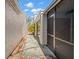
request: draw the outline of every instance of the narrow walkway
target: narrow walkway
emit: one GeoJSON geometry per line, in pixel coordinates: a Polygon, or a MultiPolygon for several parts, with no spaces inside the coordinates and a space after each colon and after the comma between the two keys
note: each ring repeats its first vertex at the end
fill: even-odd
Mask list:
{"type": "Polygon", "coordinates": [[[26,38],[26,40],[24,46],[23,46],[21,51],[18,53],[12,56],[14,57],[11,59],[47,59],[39,45],[37,41],[38,40],[34,40],[36,39],[31,35],[27,35],[26,38]]]}

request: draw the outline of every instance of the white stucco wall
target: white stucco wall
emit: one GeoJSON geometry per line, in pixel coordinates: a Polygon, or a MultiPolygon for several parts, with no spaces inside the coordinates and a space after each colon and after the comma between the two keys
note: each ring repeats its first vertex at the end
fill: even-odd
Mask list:
{"type": "Polygon", "coordinates": [[[46,15],[42,13],[41,16],[41,20],[40,18],[41,23],[40,30],[40,42],[42,45],[46,45],[47,43],[47,16],[46,15]]]}
{"type": "Polygon", "coordinates": [[[5,54],[6,58],[5,56],[6,59],[16,46],[17,44],[21,39],[24,34],[25,30],[24,32],[25,28],[24,29],[25,25],[24,27],[25,23],[26,20],[24,19],[26,19],[25,16],[21,16],[17,14],[16,13],[8,4],[9,3],[5,2],[6,6],[5,4],[5,13],[6,11],[5,18],[5,54]]]}
{"type": "Polygon", "coordinates": [[[47,45],[47,15],[42,12],[41,12],[36,16],[34,17],[35,29],[35,34],[37,34],[37,29],[36,31],[37,26],[36,28],[37,24],[35,23],[40,22],[40,36],[39,40],[40,38],[40,43],[43,45],[47,45]]]}

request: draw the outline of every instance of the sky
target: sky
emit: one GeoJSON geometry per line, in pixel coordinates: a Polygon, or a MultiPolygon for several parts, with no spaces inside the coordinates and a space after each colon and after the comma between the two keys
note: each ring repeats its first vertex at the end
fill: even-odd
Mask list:
{"type": "Polygon", "coordinates": [[[44,11],[53,0],[17,0],[17,4],[20,10],[27,16],[31,17],[36,14],[40,11],[44,11]]]}

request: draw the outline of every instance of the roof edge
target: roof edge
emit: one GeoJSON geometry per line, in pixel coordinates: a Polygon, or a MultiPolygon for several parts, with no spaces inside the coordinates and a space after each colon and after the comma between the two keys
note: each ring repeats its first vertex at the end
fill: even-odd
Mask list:
{"type": "Polygon", "coordinates": [[[58,3],[62,1],[63,0],[57,0],[53,2],[45,9],[44,14],[47,14],[47,12],[50,12],[48,11],[55,7],[58,3]]]}

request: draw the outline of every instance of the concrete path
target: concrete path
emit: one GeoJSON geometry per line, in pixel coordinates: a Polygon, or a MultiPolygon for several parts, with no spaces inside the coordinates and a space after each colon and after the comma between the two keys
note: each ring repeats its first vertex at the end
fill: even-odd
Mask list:
{"type": "Polygon", "coordinates": [[[15,55],[14,54],[13,59],[47,59],[39,45],[37,41],[38,40],[34,40],[36,39],[31,35],[28,35],[27,34],[25,43],[22,49],[22,51],[21,51],[15,55]]]}

